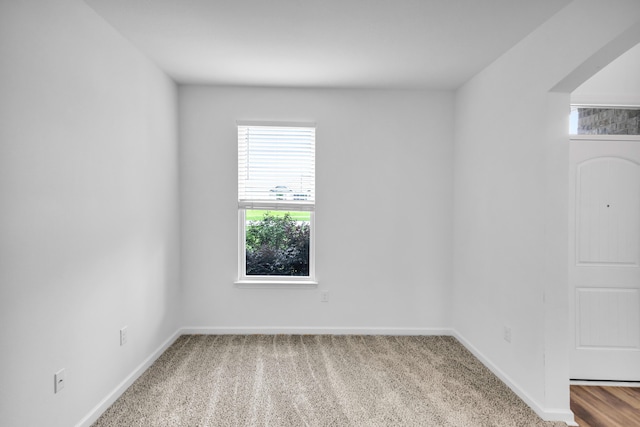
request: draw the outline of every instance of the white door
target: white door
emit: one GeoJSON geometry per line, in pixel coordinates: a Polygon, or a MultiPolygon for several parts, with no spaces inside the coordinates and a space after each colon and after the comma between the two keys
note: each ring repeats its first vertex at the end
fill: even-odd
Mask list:
{"type": "Polygon", "coordinates": [[[640,138],[624,137],[618,140],[591,139],[575,139],[571,141],[570,226],[570,264],[569,269],[572,342],[570,354],[570,375],[571,379],[634,381],[640,381],[640,138]]]}

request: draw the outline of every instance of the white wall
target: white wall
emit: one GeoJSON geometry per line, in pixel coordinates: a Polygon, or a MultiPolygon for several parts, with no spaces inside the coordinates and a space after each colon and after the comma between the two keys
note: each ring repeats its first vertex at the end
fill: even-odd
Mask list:
{"type": "Polygon", "coordinates": [[[640,106],[640,43],[615,60],[577,88],[571,95],[571,102],[575,104],[626,105],[633,105],[640,106]]]}
{"type": "Polygon", "coordinates": [[[80,0],[40,0],[0,2],[0,271],[0,426],[68,427],[76,424],[177,330],[179,302],[178,269],[177,148],[177,87],[80,0]],[[53,391],[53,373],[66,367],[66,388],[56,395],[53,391]],[[129,344],[119,347],[119,328],[129,325],[129,344]]]}
{"type": "Polygon", "coordinates": [[[403,332],[448,327],[450,323],[450,304],[453,96],[452,92],[344,90],[310,90],[179,86],[179,109],[181,120],[181,159],[182,277],[185,325],[221,330],[256,331],[292,329],[338,331],[340,327],[351,330],[403,332]],[[317,189],[316,237],[318,289],[241,289],[234,286],[237,269],[237,140],[236,120],[304,121],[317,123],[316,159],[317,189]],[[320,290],[329,290],[329,303],[320,303],[320,290]]]}
{"type": "Polygon", "coordinates": [[[567,340],[568,336],[567,227],[568,127],[569,93],[600,66],[630,47],[629,40],[639,41],[640,1],[576,0],[458,90],[456,97],[456,132],[454,156],[454,258],[453,325],[456,330],[494,370],[499,372],[539,414],[547,418],[570,420],[569,405],[567,340]],[[503,340],[503,326],[512,328],[512,343],[503,340]],[[566,87],[565,93],[550,93],[551,88],[566,87]]]}

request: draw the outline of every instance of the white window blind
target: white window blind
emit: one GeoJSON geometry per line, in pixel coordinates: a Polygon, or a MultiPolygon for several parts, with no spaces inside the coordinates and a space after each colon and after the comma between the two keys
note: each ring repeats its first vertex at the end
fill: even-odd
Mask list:
{"type": "Polygon", "coordinates": [[[240,208],[257,209],[265,208],[307,210],[313,210],[315,203],[315,127],[250,125],[238,124],[238,203],[240,208]]]}

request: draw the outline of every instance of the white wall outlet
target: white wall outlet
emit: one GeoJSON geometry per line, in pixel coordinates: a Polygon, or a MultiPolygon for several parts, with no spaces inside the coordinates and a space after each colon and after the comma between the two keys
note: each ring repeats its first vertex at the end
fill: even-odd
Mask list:
{"type": "Polygon", "coordinates": [[[128,340],[128,328],[129,327],[125,326],[120,329],[120,345],[122,346],[126,344],[128,340]]]}
{"type": "Polygon", "coordinates": [[[511,328],[506,326],[504,326],[503,333],[503,337],[506,342],[511,343],[512,333],[511,328]]]}
{"type": "Polygon", "coordinates": [[[321,302],[328,302],[329,300],[329,292],[327,291],[321,291],[321,302]]]}
{"type": "Polygon", "coordinates": [[[65,386],[66,381],[65,374],[65,369],[60,369],[59,371],[54,374],[54,393],[57,393],[61,391],[65,386]]]}

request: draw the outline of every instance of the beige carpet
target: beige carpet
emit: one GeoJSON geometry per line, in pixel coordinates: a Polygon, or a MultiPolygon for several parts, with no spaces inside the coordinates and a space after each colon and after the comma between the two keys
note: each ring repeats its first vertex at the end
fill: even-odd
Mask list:
{"type": "Polygon", "coordinates": [[[101,417],[93,426],[436,426],[527,426],[565,426],[564,423],[545,423],[498,379],[452,337],[436,337],[249,335],[191,335],[180,337],[101,417]]]}

